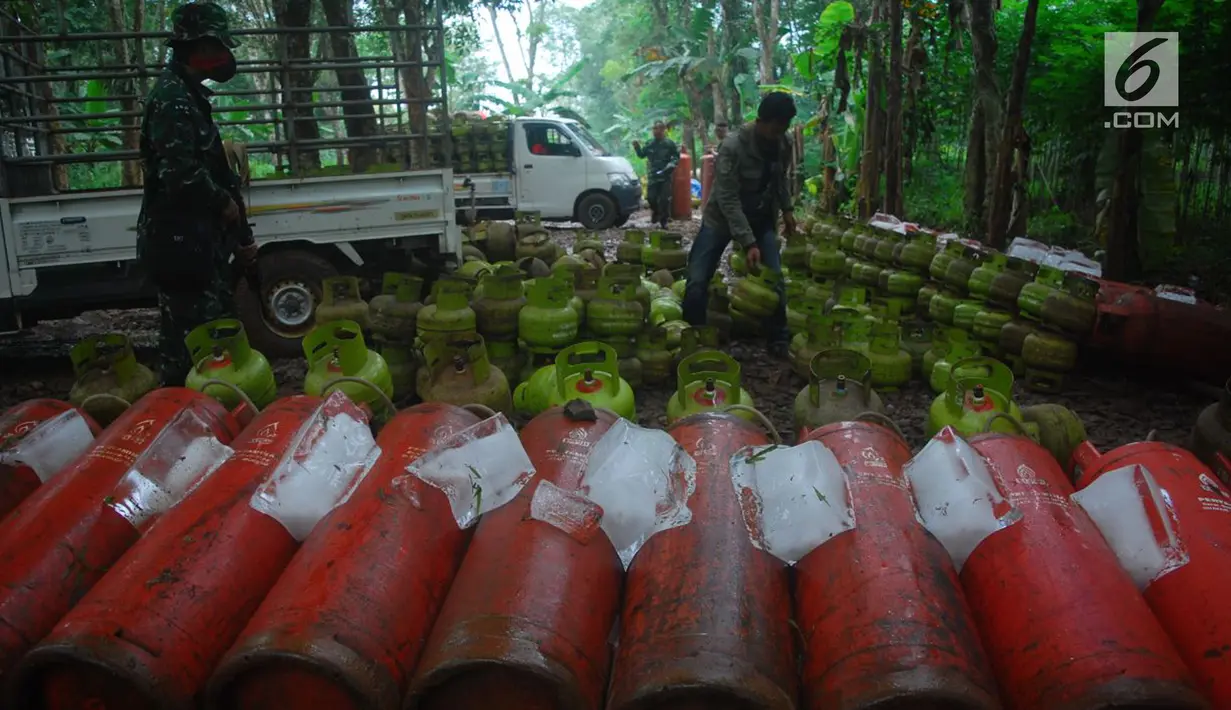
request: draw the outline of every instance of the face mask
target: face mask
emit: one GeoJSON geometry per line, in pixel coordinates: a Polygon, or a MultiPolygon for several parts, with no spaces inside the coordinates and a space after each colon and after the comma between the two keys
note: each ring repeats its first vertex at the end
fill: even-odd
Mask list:
{"type": "Polygon", "coordinates": [[[199,53],[193,56],[188,62],[189,66],[207,78],[215,82],[224,83],[234,78],[237,72],[237,60],[231,52],[222,53],[220,52],[208,55],[199,53]]]}

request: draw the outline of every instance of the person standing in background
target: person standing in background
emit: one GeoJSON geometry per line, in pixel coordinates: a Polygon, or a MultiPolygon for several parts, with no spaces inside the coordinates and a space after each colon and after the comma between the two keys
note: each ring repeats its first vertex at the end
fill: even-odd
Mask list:
{"type": "Polygon", "coordinates": [[[160,317],[159,345],[163,386],[182,386],[193,365],[184,339],[190,331],[204,323],[234,314],[230,261],[232,254],[245,267],[255,259],[257,248],[247,221],[236,172],[230,167],[209,101],[212,92],[201,84],[205,79],[225,83],[237,74],[237,61],[231,50],[239,45],[231,34],[225,9],[212,2],[179,5],[172,13],[171,59],[146,98],[140,136],[140,154],[144,177],[144,195],[137,228],[139,262],[158,290],[160,317]]]}
{"type": "Polygon", "coordinates": [[[680,159],[679,147],[666,136],[666,124],[662,121],[655,121],[652,128],[653,139],[644,148],[639,141],[633,141],[633,146],[637,156],[647,160],[647,170],[648,182],[647,199],[650,205],[652,214],[651,221],[665,230],[671,214],[673,185],[672,180],[674,170],[680,159]]]}

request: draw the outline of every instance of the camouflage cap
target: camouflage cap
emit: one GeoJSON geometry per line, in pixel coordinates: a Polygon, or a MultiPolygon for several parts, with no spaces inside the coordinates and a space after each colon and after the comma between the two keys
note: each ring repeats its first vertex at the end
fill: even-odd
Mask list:
{"type": "Polygon", "coordinates": [[[229,48],[239,47],[239,43],[230,33],[228,17],[225,9],[213,2],[186,3],[175,8],[171,15],[172,35],[168,43],[197,40],[203,37],[212,37],[217,39],[229,48]]]}

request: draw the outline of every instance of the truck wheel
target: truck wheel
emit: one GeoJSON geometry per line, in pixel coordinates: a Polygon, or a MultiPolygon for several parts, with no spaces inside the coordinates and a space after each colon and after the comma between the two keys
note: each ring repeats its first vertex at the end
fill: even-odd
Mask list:
{"type": "Polygon", "coordinates": [[[604,230],[612,227],[618,218],[618,212],[616,203],[608,194],[598,192],[585,196],[578,205],[578,221],[588,230],[604,230]]]}
{"type": "Polygon", "coordinates": [[[622,227],[628,222],[632,215],[622,215],[617,218],[613,224],[614,227],[622,227]]]}
{"type": "Polygon", "coordinates": [[[260,258],[261,293],[254,292],[245,279],[236,284],[235,297],[237,315],[245,326],[251,345],[271,359],[298,357],[302,355],[301,338],[314,327],[314,312],[321,299],[321,279],[337,275],[337,270],[328,260],[306,251],[291,250],[276,252],[260,258]]]}

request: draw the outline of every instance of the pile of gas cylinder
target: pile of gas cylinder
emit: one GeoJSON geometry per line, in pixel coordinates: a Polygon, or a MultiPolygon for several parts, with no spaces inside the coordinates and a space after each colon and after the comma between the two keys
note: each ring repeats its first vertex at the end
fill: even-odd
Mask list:
{"type": "Polygon", "coordinates": [[[475,710],[705,708],[772,710],[907,707],[1034,710],[1157,706],[1190,710],[1231,707],[1231,613],[1222,596],[1231,583],[1231,493],[1201,461],[1177,446],[1145,441],[1102,453],[1084,441],[1064,463],[1018,432],[968,434],[946,426],[915,454],[888,419],[864,413],[817,428],[801,427],[794,447],[747,419],[713,410],[681,418],[663,431],[641,429],[611,411],[574,399],[540,413],[517,433],[500,413],[433,402],[404,409],[378,422],[341,392],[230,406],[190,388],[165,388],[137,397],[105,428],[75,406],[52,400],[28,401],[0,415],[0,702],[14,710],[119,708],[475,710]]]}

